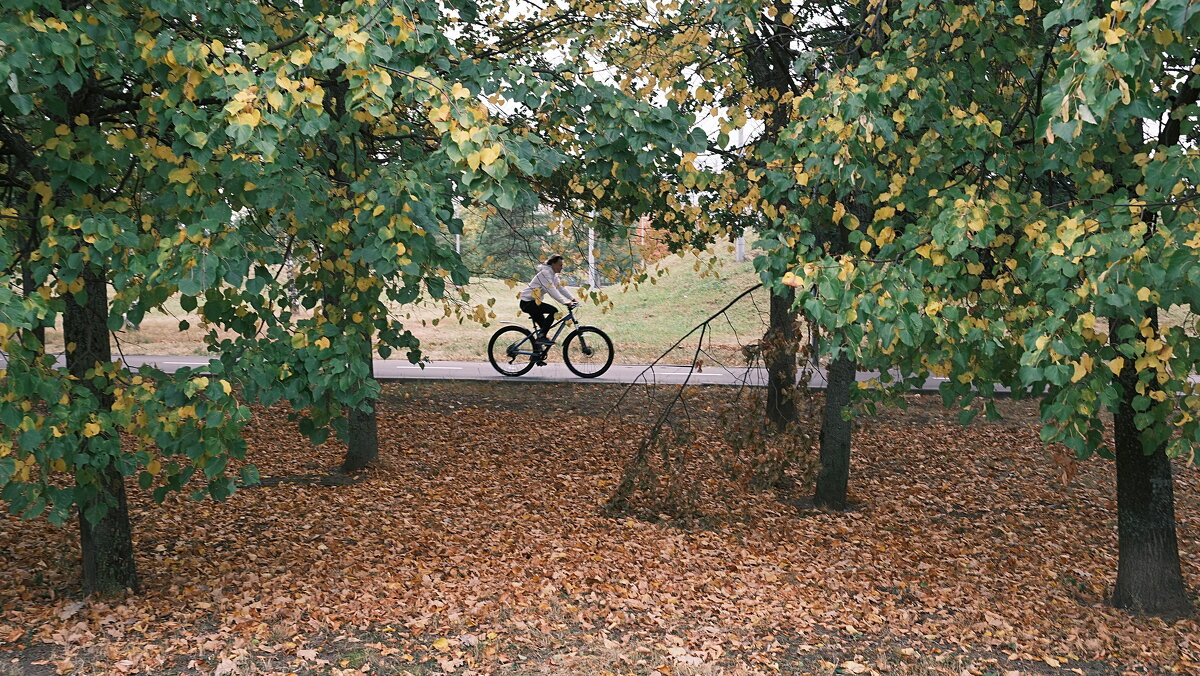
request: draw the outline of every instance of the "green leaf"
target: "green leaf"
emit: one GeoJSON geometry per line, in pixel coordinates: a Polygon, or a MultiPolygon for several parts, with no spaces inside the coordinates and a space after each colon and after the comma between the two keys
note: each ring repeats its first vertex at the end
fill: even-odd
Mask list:
{"type": "Polygon", "coordinates": [[[260,478],[258,470],[254,465],[246,465],[241,469],[240,473],[242,485],[247,486],[252,486],[260,483],[260,478]]]}

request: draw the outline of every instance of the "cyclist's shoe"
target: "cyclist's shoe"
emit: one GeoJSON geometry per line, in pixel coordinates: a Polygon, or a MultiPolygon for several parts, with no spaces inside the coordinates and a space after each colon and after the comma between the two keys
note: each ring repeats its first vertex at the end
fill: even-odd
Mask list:
{"type": "Polygon", "coordinates": [[[536,366],[545,366],[548,364],[547,363],[544,359],[540,358],[535,358],[532,363],[536,366]]]}

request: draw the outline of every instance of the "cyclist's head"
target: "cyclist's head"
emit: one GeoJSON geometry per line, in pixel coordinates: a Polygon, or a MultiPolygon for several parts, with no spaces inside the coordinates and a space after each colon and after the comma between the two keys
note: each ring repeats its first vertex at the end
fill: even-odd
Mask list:
{"type": "Polygon", "coordinates": [[[561,272],[564,260],[560,254],[553,254],[545,260],[545,265],[549,266],[554,269],[555,273],[561,272]]]}

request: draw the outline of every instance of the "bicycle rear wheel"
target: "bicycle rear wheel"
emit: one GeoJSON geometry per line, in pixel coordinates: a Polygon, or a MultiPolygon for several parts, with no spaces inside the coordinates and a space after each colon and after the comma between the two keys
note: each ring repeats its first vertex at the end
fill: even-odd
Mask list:
{"type": "Polygon", "coordinates": [[[571,332],[566,339],[563,346],[564,362],[571,371],[579,377],[592,378],[602,375],[611,366],[614,356],[613,342],[603,331],[594,327],[580,327],[571,332]]]}
{"type": "Polygon", "coordinates": [[[506,326],[494,333],[490,340],[488,347],[488,354],[489,360],[493,367],[503,375],[512,377],[519,376],[529,371],[534,366],[534,348],[530,330],[517,326],[506,326]]]}

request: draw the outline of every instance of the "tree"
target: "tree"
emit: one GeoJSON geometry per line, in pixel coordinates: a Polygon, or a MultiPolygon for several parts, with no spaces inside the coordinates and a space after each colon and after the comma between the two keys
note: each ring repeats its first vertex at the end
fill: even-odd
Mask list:
{"type": "Polygon", "coordinates": [[[464,237],[463,259],[473,275],[507,279],[517,279],[527,275],[534,264],[544,259],[550,233],[550,214],[540,213],[536,201],[518,203],[513,209],[499,210],[484,214],[476,227],[468,230],[469,236],[464,237]]]}
{"type": "Polygon", "coordinates": [[[1052,219],[1032,221],[1020,248],[1030,264],[1017,267],[1018,280],[1047,312],[1026,330],[1020,383],[1050,388],[1043,407],[1046,440],[1064,443],[1082,457],[1107,451],[1101,440],[1100,405],[1114,415],[1120,561],[1112,599],[1115,606],[1153,614],[1172,615],[1190,611],[1179,563],[1173,508],[1171,457],[1195,458],[1195,444],[1200,441],[1192,377],[1200,338],[1190,327],[1165,324],[1160,314],[1174,307],[1200,308],[1194,271],[1200,245],[1200,213],[1196,208],[1200,159],[1192,148],[1198,136],[1194,111],[1200,91],[1200,16],[1182,3],[1098,9],[1083,3],[1070,3],[1047,12],[1042,23],[1062,38],[1055,55],[1061,60],[1055,80],[1049,81],[1039,124],[1050,152],[1043,170],[1061,172],[1076,190],[1072,200],[1058,208],[1052,219]],[[1094,318],[1108,317],[1107,336],[1094,318]],[[1059,289],[1053,290],[1049,276],[1059,274],[1059,289]],[[1072,288],[1062,289],[1061,278],[1070,277],[1072,288]]]}
{"type": "Polygon", "coordinates": [[[864,403],[905,390],[931,373],[944,376],[943,397],[969,421],[980,409],[995,414],[988,398],[1000,388],[1043,397],[1044,441],[1064,443],[1081,455],[1107,454],[1099,412],[1107,407],[1117,419],[1121,565],[1113,598],[1116,605],[1169,616],[1186,608],[1175,545],[1167,456],[1193,457],[1197,433],[1192,373],[1197,332],[1156,320],[1161,308],[1195,309],[1196,185],[1195,131],[1197,18],[1184,3],[1135,3],[1113,8],[1023,1],[992,6],[855,2],[832,8],[800,3],[705,3],[681,9],[656,25],[675,36],[665,48],[656,29],[647,29],[645,58],[630,58],[630,80],[662,92],[688,111],[714,104],[721,131],[708,149],[729,163],[698,165],[686,155],[674,207],[686,225],[671,232],[674,242],[696,241],[721,226],[720,217],[704,221],[697,211],[735,214],[747,207],[763,215],[764,281],[797,287],[804,312],[833,339],[821,343],[837,374],[849,361],[882,377],[850,392],[864,403]],[[813,67],[811,84],[766,103],[754,97],[747,69],[734,58],[754,45],[751,34],[787,44],[793,68],[813,67]],[[729,138],[752,119],[765,120],[782,108],[787,120],[769,142],[734,151],[729,138]]]}
{"type": "MultiPolygon", "coordinates": [[[[202,3],[179,3],[178,13],[167,17],[136,5],[16,2],[0,20],[0,75],[9,85],[0,97],[1,183],[5,188],[0,268],[5,296],[0,326],[0,345],[7,357],[7,374],[0,382],[0,492],[14,514],[63,522],[78,510],[85,590],[108,593],[138,586],[125,499],[125,480],[133,476],[158,499],[195,481],[194,495],[227,496],[235,486],[227,465],[245,455],[239,432],[249,412],[233,398],[231,382],[219,363],[202,374],[189,368],[170,375],[146,367],[134,373],[112,358],[109,333],[129,317],[135,322],[208,269],[198,250],[237,251],[236,239],[204,234],[225,232],[235,194],[218,190],[217,170],[237,185],[240,165],[212,152],[201,139],[179,133],[178,121],[193,118],[204,128],[212,124],[211,108],[201,108],[189,63],[207,57],[212,30],[229,15],[210,13],[202,3]],[[62,318],[67,345],[66,369],[44,353],[37,331],[62,318]],[[185,23],[196,39],[174,41],[185,23]],[[10,290],[20,269],[23,295],[10,290]],[[122,448],[121,434],[133,447],[122,448]]],[[[253,481],[252,466],[242,476],[253,481]]],[[[253,7],[231,4],[230,11],[253,7]]]]}
{"type": "MultiPolygon", "coordinates": [[[[702,247],[717,238],[737,234],[753,224],[768,250],[790,250],[800,235],[811,237],[833,256],[847,253],[849,241],[837,223],[812,219],[800,226],[793,217],[814,201],[814,192],[798,174],[786,181],[776,180],[777,175],[793,176],[787,150],[795,142],[792,129],[797,108],[823,74],[865,59],[860,33],[875,31],[870,13],[851,4],[836,7],[814,3],[703,3],[671,18],[676,37],[665,55],[658,46],[662,33],[653,30],[634,52],[645,51],[630,79],[662,82],[662,88],[686,110],[712,108],[720,114],[719,133],[708,142],[709,161],[699,165],[696,155],[686,155],[681,181],[667,189],[681,192],[672,201],[676,211],[662,223],[676,247],[702,247]]],[[[845,418],[856,375],[856,361],[845,354],[844,319],[818,325],[840,364],[831,370],[821,435],[822,461],[830,470],[818,474],[817,502],[840,510],[846,506],[851,426],[845,418]]],[[[795,308],[783,306],[780,301],[803,302],[810,293],[798,295],[783,282],[789,263],[767,255],[754,262],[772,294],[772,326],[763,342],[771,351],[768,357],[768,412],[778,423],[791,416],[779,403],[790,399],[781,387],[793,387],[798,341],[792,325],[795,308]]],[[[853,201],[857,187],[847,184],[846,205],[859,212],[853,201]]]]}
{"type": "MultiPolygon", "coordinates": [[[[399,348],[418,358],[417,342],[392,315],[393,308],[466,279],[464,267],[435,233],[461,229],[452,207],[462,201],[511,209],[531,179],[566,205],[601,199],[608,173],[622,167],[628,183],[610,188],[613,208],[626,209],[645,197],[632,172],[638,149],[650,144],[673,148],[688,125],[610,87],[603,106],[595,79],[573,80],[586,58],[547,69],[546,47],[505,38],[507,7],[458,3],[452,13],[439,4],[318,3],[271,6],[252,2],[163,4],[113,0],[106,2],[12,2],[0,23],[0,75],[7,87],[0,98],[3,317],[0,332],[8,366],[0,389],[0,486],[12,512],[62,522],[79,507],[87,590],[110,591],[137,585],[123,495],[126,478],[134,476],[159,499],[196,481],[193,496],[226,497],[237,486],[228,469],[245,457],[240,432],[250,412],[234,395],[266,404],[286,398],[301,415],[301,428],[319,440],[333,427],[349,436],[364,431],[360,449],[374,449],[369,429],[346,418],[371,414],[377,385],[369,378],[372,341],[385,356],[399,348]],[[111,333],[127,319],[135,324],[174,295],[210,325],[209,342],[215,358],[202,370],[132,372],[109,353],[111,333]],[[67,369],[44,354],[36,331],[62,317],[69,337],[67,369]],[[295,317],[278,271],[289,258],[300,261],[296,284],[312,317],[295,317]],[[512,112],[501,117],[488,110],[497,95],[513,102],[512,112]],[[631,137],[621,133],[645,121],[653,116],[652,130],[631,137]]],[[[563,23],[549,11],[525,25],[583,36],[600,22],[563,23]]],[[[242,481],[255,481],[253,466],[243,467],[242,481]]]]}
{"type": "Polygon", "coordinates": [[[1196,158],[1183,149],[1194,130],[1173,123],[1194,100],[1195,20],[1177,7],[1138,6],[1095,17],[1084,3],[1056,6],[1027,3],[984,16],[971,7],[929,8],[911,3],[879,17],[888,27],[868,62],[824,78],[796,112],[793,178],[817,187],[818,197],[795,223],[826,217],[842,223],[856,252],[835,256],[810,239],[794,249],[792,284],[822,289],[806,308],[826,322],[857,320],[863,307],[872,309],[865,321],[848,324],[851,348],[863,359],[900,370],[900,384],[927,368],[949,379],[942,392],[948,404],[962,402],[967,421],[975,398],[1002,386],[1043,395],[1044,441],[1064,443],[1082,457],[1107,453],[1099,411],[1106,406],[1116,418],[1120,563],[1113,603],[1143,612],[1170,615],[1186,610],[1174,533],[1167,448],[1180,455],[1196,440],[1189,382],[1195,334],[1156,322],[1157,307],[1197,307],[1191,278],[1197,217],[1194,207],[1196,158]],[[864,219],[837,197],[851,190],[871,203],[875,213],[864,219]]]}
{"type": "MultiPolygon", "coordinates": [[[[247,287],[242,312],[220,301],[205,318],[240,335],[216,348],[225,353],[255,354],[270,369],[255,376],[246,393],[268,403],[284,397],[303,415],[302,429],[321,442],[331,426],[351,443],[344,468],[360,468],[376,454],[372,424],[376,386],[370,379],[370,344],[375,343],[383,357],[403,348],[414,363],[421,357],[415,339],[393,318],[394,309],[427,294],[442,299],[447,279],[457,286],[467,281],[462,260],[437,234],[463,232],[456,207],[462,204],[508,212],[546,200],[579,214],[604,197],[607,222],[615,222],[613,207],[643,198],[641,189],[602,178],[633,152],[625,128],[651,106],[592,80],[575,81],[570,59],[546,73],[544,48],[505,40],[506,8],[465,3],[454,16],[429,3],[411,8],[381,7],[365,2],[325,6],[316,2],[277,11],[275,45],[262,44],[246,48],[245,71],[256,75],[226,94],[245,123],[234,143],[262,154],[263,174],[251,203],[263,222],[278,223],[290,254],[301,261],[296,285],[308,289],[300,304],[320,311],[299,321],[279,310],[280,294],[247,287]],[[309,166],[310,171],[296,176],[292,166],[309,166]],[[285,374],[268,372],[286,364],[285,374]]],[[[592,28],[588,21],[560,24],[554,17],[531,19],[531,26],[553,26],[556,32],[579,36],[592,28]]],[[[258,253],[269,260],[280,247],[278,237],[265,239],[258,253]]],[[[643,134],[644,142],[671,147],[654,134],[643,134]]]]}

